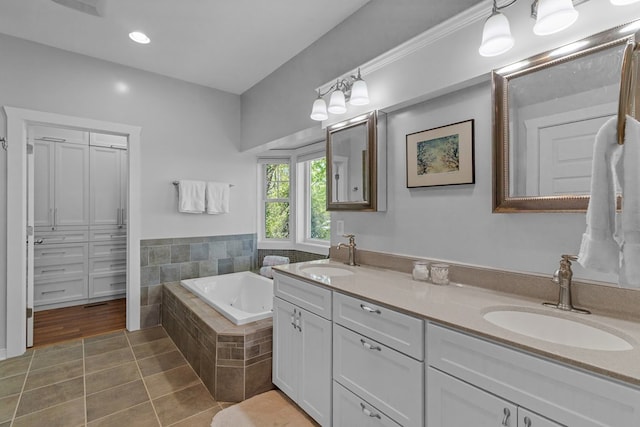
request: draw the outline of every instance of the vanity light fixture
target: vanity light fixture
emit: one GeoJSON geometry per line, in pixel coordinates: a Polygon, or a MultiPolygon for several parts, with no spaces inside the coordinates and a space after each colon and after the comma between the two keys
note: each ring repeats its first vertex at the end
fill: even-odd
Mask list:
{"type": "MultiPolygon", "coordinates": [[[[578,12],[574,7],[574,3],[578,4],[589,0],[533,0],[531,6],[531,17],[537,19],[532,31],[537,35],[547,35],[562,31],[572,25],[578,19],[578,12]]],[[[506,52],[514,46],[514,40],[512,36],[508,19],[501,11],[515,3],[518,0],[513,0],[499,7],[497,5],[497,0],[493,0],[492,13],[485,22],[483,29],[482,41],[479,50],[480,55],[487,57],[496,56],[506,52]]],[[[628,0],[610,0],[614,1],[630,1],[628,0]]]]}
{"type": "Polygon", "coordinates": [[[347,99],[350,105],[358,106],[369,104],[368,89],[366,83],[361,76],[359,67],[356,75],[352,75],[348,78],[338,79],[324,94],[318,89],[317,98],[312,105],[311,119],[318,121],[322,121],[328,119],[328,113],[337,114],[344,114],[347,110],[347,99]],[[328,109],[323,97],[331,92],[328,109]]]}
{"type": "Polygon", "coordinates": [[[129,33],[129,38],[135,42],[141,44],[148,44],[150,43],[150,39],[147,35],[142,32],[136,31],[134,31],[129,33]]]}

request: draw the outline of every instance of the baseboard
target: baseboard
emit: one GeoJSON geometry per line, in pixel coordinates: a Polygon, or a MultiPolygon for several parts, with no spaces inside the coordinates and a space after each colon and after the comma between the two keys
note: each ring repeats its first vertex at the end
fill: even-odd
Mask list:
{"type": "Polygon", "coordinates": [[[5,360],[7,357],[7,352],[6,348],[2,348],[1,350],[0,348],[0,360],[5,360]]]}

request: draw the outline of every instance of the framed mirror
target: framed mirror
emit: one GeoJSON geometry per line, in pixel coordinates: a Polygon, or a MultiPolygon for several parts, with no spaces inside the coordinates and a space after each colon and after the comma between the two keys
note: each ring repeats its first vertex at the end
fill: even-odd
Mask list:
{"type": "Polygon", "coordinates": [[[347,121],[332,125],[327,128],[326,148],[327,158],[327,210],[374,211],[378,210],[378,155],[377,144],[378,136],[378,113],[374,111],[347,121]]]}
{"type": "Polygon", "coordinates": [[[505,213],[530,212],[586,212],[589,198],[593,145],[597,131],[611,117],[617,115],[623,52],[628,41],[635,40],[636,23],[617,27],[571,44],[527,59],[492,72],[493,117],[493,211],[505,213]]]}

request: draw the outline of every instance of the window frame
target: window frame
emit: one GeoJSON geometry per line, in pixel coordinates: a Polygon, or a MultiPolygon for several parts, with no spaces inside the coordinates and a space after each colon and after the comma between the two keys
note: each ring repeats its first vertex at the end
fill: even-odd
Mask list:
{"type": "Polygon", "coordinates": [[[299,244],[317,246],[327,248],[330,246],[330,239],[324,240],[311,237],[311,173],[310,162],[317,159],[326,158],[326,153],[323,151],[316,151],[297,157],[296,162],[297,182],[302,183],[298,188],[297,196],[298,196],[296,204],[298,208],[297,225],[296,229],[297,233],[296,243],[299,244]]]}
{"type": "Polygon", "coordinates": [[[293,196],[295,192],[293,174],[294,169],[290,157],[279,157],[277,158],[258,158],[258,197],[259,201],[258,230],[258,240],[262,249],[270,249],[289,248],[294,241],[294,213],[295,205],[293,196]],[[284,239],[274,238],[267,238],[265,225],[266,217],[266,203],[289,203],[289,216],[288,220],[289,232],[289,237],[284,239]],[[289,167],[289,198],[268,199],[266,192],[267,188],[266,183],[266,171],[267,165],[280,165],[286,163],[289,167]]]}

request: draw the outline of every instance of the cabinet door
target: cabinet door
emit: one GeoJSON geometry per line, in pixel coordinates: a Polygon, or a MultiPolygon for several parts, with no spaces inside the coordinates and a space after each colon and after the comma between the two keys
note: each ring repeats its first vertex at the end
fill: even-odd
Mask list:
{"type": "Polygon", "coordinates": [[[87,145],[68,143],[55,143],[55,195],[54,218],[55,226],[88,225],[89,221],[89,153],[87,145]]]}
{"type": "Polygon", "coordinates": [[[331,362],[332,352],[332,325],[330,321],[307,311],[298,308],[298,314],[299,334],[301,338],[299,388],[297,401],[303,410],[323,426],[331,426],[331,382],[332,366],[331,362]]]}
{"type": "Polygon", "coordinates": [[[563,427],[562,425],[552,421],[546,418],[522,408],[518,407],[518,427],[563,427]]]}
{"type": "Polygon", "coordinates": [[[299,341],[298,332],[295,326],[294,310],[295,306],[275,296],[273,306],[273,383],[292,399],[296,401],[297,395],[297,390],[299,358],[299,341]]]}
{"type": "Polygon", "coordinates": [[[53,223],[54,195],[54,164],[55,160],[54,151],[54,142],[46,141],[33,140],[34,151],[34,225],[52,227],[53,223]]]}
{"type": "Polygon", "coordinates": [[[120,154],[121,150],[104,147],[91,146],[91,185],[90,208],[91,225],[119,225],[121,210],[121,197],[120,154]]]}
{"type": "Polygon", "coordinates": [[[463,426],[486,427],[517,427],[517,406],[432,368],[428,368],[427,385],[427,427],[453,427],[463,426]]]}
{"type": "Polygon", "coordinates": [[[123,226],[127,224],[128,200],[128,150],[120,150],[120,196],[121,218],[121,224],[119,224],[123,226]]]}

